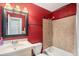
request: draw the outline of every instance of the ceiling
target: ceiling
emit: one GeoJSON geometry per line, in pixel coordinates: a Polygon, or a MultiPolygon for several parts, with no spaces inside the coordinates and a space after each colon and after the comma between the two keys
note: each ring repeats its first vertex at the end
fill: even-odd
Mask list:
{"type": "Polygon", "coordinates": [[[59,8],[68,4],[70,3],[33,3],[45,9],[47,9],[47,10],[52,12],[53,11],[54,11],[59,8]]]}

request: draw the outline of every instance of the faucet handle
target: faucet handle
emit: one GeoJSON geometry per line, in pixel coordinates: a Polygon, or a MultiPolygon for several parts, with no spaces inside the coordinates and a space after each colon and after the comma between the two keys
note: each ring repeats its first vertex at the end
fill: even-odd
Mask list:
{"type": "Polygon", "coordinates": [[[16,40],[12,40],[12,44],[15,44],[19,42],[16,40]]]}

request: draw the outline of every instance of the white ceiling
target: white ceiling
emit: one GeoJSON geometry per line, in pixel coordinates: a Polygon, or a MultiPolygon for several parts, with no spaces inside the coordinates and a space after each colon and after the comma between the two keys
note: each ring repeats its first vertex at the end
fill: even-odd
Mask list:
{"type": "Polygon", "coordinates": [[[47,9],[47,10],[52,12],[53,11],[54,11],[59,8],[68,4],[70,3],[33,3],[45,9],[47,9]]]}

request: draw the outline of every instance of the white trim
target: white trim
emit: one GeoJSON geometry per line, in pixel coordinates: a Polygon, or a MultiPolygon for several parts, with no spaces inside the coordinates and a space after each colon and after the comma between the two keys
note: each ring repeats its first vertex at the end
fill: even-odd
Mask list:
{"type": "Polygon", "coordinates": [[[79,4],[77,2],[77,7],[76,18],[76,45],[77,55],[79,55],[79,4]]]}

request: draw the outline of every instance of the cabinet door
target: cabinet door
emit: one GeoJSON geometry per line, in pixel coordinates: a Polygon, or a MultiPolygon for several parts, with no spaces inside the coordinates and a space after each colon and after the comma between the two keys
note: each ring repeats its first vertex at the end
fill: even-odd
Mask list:
{"type": "Polygon", "coordinates": [[[21,56],[32,56],[32,48],[27,48],[16,52],[16,55],[21,56]]]}
{"type": "Polygon", "coordinates": [[[51,46],[52,46],[52,20],[47,19],[43,19],[43,49],[45,49],[51,46]]]}

